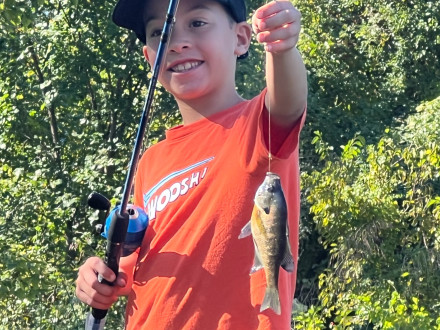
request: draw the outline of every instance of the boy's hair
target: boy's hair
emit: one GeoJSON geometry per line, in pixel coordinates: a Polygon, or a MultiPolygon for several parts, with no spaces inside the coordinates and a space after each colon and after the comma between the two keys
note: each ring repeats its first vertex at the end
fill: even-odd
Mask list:
{"type": "MultiPolygon", "coordinates": [[[[146,44],[146,29],[144,19],[144,8],[148,1],[154,1],[152,0],[119,0],[114,9],[112,17],[113,22],[117,25],[134,31],[138,39],[144,44],[146,44]]],[[[236,23],[246,21],[246,11],[245,0],[211,0],[221,4],[236,23]]],[[[248,53],[248,52],[238,57],[240,59],[247,57],[248,53]]],[[[167,1],[165,0],[154,0],[157,1],[167,1]]]]}

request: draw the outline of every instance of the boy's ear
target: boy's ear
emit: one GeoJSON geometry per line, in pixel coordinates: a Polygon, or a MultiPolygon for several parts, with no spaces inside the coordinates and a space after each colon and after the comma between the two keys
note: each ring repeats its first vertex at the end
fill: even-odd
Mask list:
{"type": "Polygon", "coordinates": [[[147,46],[143,46],[143,54],[147,62],[150,64],[149,57],[148,53],[147,46]]]}
{"type": "Polygon", "coordinates": [[[238,56],[245,54],[247,52],[250,45],[252,34],[252,30],[250,25],[246,22],[241,22],[236,24],[237,45],[236,46],[234,54],[238,56]]]}

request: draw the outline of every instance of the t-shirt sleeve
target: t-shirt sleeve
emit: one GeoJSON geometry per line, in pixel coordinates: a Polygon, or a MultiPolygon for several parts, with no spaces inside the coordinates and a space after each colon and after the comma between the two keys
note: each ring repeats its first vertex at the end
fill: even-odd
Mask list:
{"type": "Polygon", "coordinates": [[[269,117],[264,102],[266,92],[266,88],[257,96],[248,102],[242,113],[242,120],[237,121],[238,129],[239,133],[237,139],[237,143],[239,147],[239,157],[241,157],[242,165],[250,171],[258,167],[263,163],[268,162],[269,152],[269,140],[271,143],[271,151],[273,159],[287,159],[298,149],[300,132],[305,120],[306,110],[291,128],[286,128],[271,122],[270,135],[269,132],[269,117]]]}
{"type": "Polygon", "coordinates": [[[270,116],[268,110],[263,106],[260,117],[260,126],[263,136],[264,144],[268,152],[271,151],[273,157],[283,159],[288,158],[292,152],[296,149],[299,143],[299,138],[301,130],[304,125],[306,114],[306,107],[303,111],[301,115],[293,125],[294,126],[286,127],[278,124],[270,120],[270,116]],[[270,129],[268,128],[270,123],[270,129]]]}

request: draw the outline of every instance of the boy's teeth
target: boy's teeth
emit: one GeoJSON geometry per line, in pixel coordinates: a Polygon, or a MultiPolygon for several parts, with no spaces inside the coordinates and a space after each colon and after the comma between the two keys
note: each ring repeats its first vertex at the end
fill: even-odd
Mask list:
{"type": "Polygon", "coordinates": [[[179,64],[172,68],[172,71],[177,72],[183,72],[195,67],[199,65],[202,62],[187,62],[185,63],[179,64]]]}

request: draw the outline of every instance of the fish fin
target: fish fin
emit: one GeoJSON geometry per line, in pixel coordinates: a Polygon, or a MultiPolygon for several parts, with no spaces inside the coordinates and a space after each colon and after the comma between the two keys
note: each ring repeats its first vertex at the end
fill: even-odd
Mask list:
{"type": "Polygon", "coordinates": [[[280,315],[281,313],[281,309],[278,290],[275,288],[267,287],[266,289],[264,298],[262,304],[260,308],[260,312],[261,312],[269,308],[271,308],[276,314],[280,315]]]}
{"type": "Polygon", "coordinates": [[[251,227],[251,222],[249,221],[242,229],[240,234],[238,238],[241,239],[247,237],[252,234],[251,227]]]}
{"type": "Polygon", "coordinates": [[[290,273],[293,272],[294,268],[294,263],[293,256],[289,254],[286,253],[282,262],[281,265],[283,269],[290,273]]]}
{"type": "MultiPolygon", "coordinates": [[[[262,264],[260,255],[258,250],[256,246],[255,246],[254,263],[251,269],[250,274],[252,274],[258,271],[263,268],[263,264],[262,264]]],[[[255,244],[255,242],[253,243],[255,244]]]]}
{"type": "Polygon", "coordinates": [[[255,203],[255,207],[261,212],[265,212],[263,213],[268,214],[270,213],[270,208],[268,206],[264,206],[264,207],[255,203]]]}
{"type": "Polygon", "coordinates": [[[287,242],[286,247],[283,259],[281,263],[281,267],[288,272],[293,272],[294,268],[294,262],[290,247],[290,243],[287,239],[287,242]]]}

